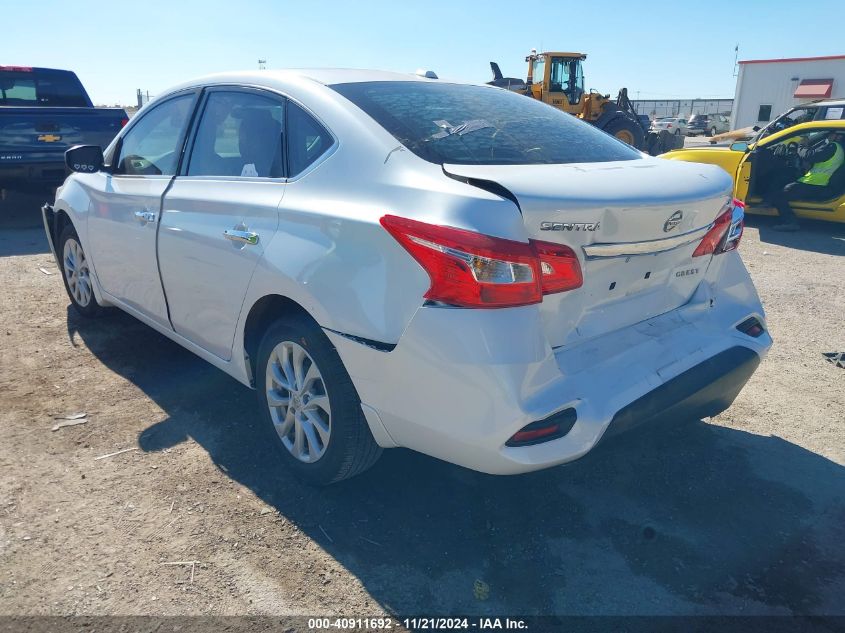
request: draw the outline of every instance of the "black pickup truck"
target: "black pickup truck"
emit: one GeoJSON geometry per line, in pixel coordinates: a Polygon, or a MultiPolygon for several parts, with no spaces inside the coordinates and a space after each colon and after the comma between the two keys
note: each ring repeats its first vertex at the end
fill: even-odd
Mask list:
{"type": "Polygon", "coordinates": [[[107,146],[128,120],[126,112],[119,108],[95,108],[75,73],[66,70],[13,66],[0,66],[0,190],[37,191],[60,185],[65,179],[64,151],[70,147],[79,144],[107,146]]]}

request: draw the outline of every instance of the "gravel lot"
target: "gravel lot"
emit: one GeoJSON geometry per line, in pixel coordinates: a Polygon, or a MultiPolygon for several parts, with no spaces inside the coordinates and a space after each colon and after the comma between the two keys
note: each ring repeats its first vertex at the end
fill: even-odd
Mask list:
{"type": "Polygon", "coordinates": [[[116,311],[97,321],[83,321],[70,311],[57,269],[40,230],[30,229],[37,202],[26,198],[3,202],[0,235],[0,487],[0,614],[315,614],[372,615],[380,613],[635,614],[845,614],[845,371],[823,360],[822,353],[845,350],[845,227],[813,223],[800,234],[775,234],[768,219],[751,219],[741,249],[767,310],[775,347],[731,409],[712,421],[688,421],[619,438],[574,464],[526,476],[502,478],[481,475],[403,450],[391,451],[366,475],[325,490],[308,489],[290,478],[254,432],[255,394],[142,324],[116,311]],[[87,423],[52,431],[55,415],[87,412],[87,423]]]}

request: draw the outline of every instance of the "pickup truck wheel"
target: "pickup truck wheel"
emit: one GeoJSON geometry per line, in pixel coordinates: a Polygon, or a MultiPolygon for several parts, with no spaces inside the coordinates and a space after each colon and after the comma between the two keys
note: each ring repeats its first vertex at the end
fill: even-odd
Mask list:
{"type": "Polygon", "coordinates": [[[63,281],[68,295],[76,311],[84,317],[94,317],[100,315],[101,309],[94,296],[88,261],[78,236],[73,226],[68,224],[63,230],[59,239],[58,251],[61,264],[63,281]]]}
{"type": "Polygon", "coordinates": [[[256,380],[257,393],[265,429],[278,449],[284,463],[306,482],[316,485],[326,485],[357,475],[372,466],[377,460],[382,450],[373,439],[361,408],[361,403],[353,384],[335,349],[317,324],[305,316],[294,316],[277,321],[269,327],[259,346],[256,380]]]}

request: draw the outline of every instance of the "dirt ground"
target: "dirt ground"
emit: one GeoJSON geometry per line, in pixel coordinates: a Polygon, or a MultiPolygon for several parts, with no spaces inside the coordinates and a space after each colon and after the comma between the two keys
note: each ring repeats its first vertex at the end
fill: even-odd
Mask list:
{"type": "Polygon", "coordinates": [[[6,201],[0,235],[0,614],[445,614],[845,614],[845,371],[823,360],[823,352],[845,352],[845,227],[812,223],[800,234],[775,234],[768,219],[751,219],[741,249],[767,310],[775,347],[731,409],[711,421],[687,421],[618,438],[571,465],[525,476],[502,478],[481,475],[403,450],[391,450],[365,475],[325,490],[309,489],[291,478],[255,432],[255,394],[160,335],[117,310],[95,322],[82,320],[72,312],[41,230],[20,228],[33,222],[35,203],[6,201]],[[54,416],[87,412],[86,423],[53,431],[54,416]]]}

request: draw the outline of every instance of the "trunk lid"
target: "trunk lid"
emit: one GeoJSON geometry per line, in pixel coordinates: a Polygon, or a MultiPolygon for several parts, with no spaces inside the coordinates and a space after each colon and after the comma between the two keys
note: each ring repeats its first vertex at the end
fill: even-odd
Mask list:
{"type": "Polygon", "coordinates": [[[729,198],[732,184],[730,177],[716,166],[646,158],[639,160],[604,163],[553,165],[442,165],[447,174],[489,187],[490,181],[508,190],[519,205],[529,238],[568,245],[578,254],[585,281],[580,289],[546,296],[540,306],[548,339],[554,348],[607,333],[673,310],[688,301],[705,274],[711,255],[692,258],[693,252],[729,198]]]}

